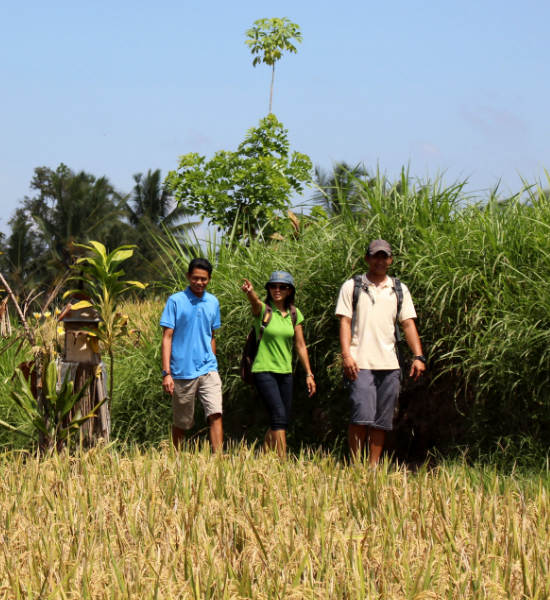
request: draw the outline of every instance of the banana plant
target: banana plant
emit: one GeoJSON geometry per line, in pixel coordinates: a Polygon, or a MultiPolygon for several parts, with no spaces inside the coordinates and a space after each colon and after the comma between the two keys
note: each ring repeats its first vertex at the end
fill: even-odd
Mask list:
{"type": "Polygon", "coordinates": [[[72,418],[70,414],[86,392],[91,382],[91,377],[81,389],[75,392],[73,382],[67,375],[59,387],[56,361],[49,355],[45,357],[46,364],[42,372],[42,393],[40,402],[32,391],[31,384],[18,367],[15,372],[15,377],[11,397],[22,413],[24,422],[20,427],[16,427],[0,419],[0,426],[20,434],[38,442],[42,451],[59,450],[66,444],[71,434],[79,429],[82,424],[95,416],[105,399],[96,404],[88,414],[83,415],[77,410],[72,418]]]}

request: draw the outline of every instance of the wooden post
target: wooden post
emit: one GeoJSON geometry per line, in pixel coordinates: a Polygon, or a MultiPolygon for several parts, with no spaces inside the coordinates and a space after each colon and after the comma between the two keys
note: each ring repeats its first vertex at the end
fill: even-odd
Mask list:
{"type": "MultiPolygon", "coordinates": [[[[91,308],[72,310],[69,304],[69,308],[63,311],[59,318],[65,325],[65,340],[63,356],[60,362],[59,371],[61,381],[67,376],[73,381],[75,391],[82,389],[88,380],[90,381],[87,391],[71,412],[68,418],[73,418],[78,410],[83,417],[106,398],[107,392],[107,373],[100,356],[96,338],[89,331],[96,329],[100,320],[99,315],[91,308]]],[[[80,430],[84,447],[94,446],[101,437],[105,442],[109,442],[111,426],[109,406],[105,401],[100,408],[96,416],[83,424],[80,430]]]]}

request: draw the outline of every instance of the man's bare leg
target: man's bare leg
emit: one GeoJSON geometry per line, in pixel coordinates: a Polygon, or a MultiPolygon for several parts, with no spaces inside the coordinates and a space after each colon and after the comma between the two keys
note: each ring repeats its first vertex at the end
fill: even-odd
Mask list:
{"type": "Polygon", "coordinates": [[[179,450],[182,446],[185,439],[185,430],[182,429],[172,424],[172,439],[174,447],[179,450]]]}
{"type": "Polygon", "coordinates": [[[368,427],[365,425],[350,424],[348,430],[348,441],[352,460],[360,459],[364,447],[367,439],[368,427]]]}
{"type": "Polygon", "coordinates": [[[223,447],[223,433],[222,416],[219,412],[208,417],[209,431],[209,435],[212,448],[214,452],[222,451],[223,447]]]}
{"type": "Polygon", "coordinates": [[[384,445],[386,434],[385,430],[370,428],[369,433],[369,464],[373,467],[377,465],[379,461],[384,445]]]}

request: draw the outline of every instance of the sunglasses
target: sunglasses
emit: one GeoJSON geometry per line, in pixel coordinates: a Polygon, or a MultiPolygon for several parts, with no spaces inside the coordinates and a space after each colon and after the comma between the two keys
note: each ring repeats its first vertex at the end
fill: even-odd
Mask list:
{"type": "Polygon", "coordinates": [[[290,288],[290,286],[286,284],[275,283],[271,283],[267,286],[271,289],[278,289],[283,291],[291,289],[290,288]]]}

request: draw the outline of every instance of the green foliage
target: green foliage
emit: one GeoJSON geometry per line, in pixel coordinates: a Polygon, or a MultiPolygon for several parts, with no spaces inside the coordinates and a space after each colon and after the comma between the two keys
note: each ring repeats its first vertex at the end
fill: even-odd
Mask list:
{"type": "Polygon", "coordinates": [[[282,56],[283,52],[287,52],[296,53],[297,51],[293,41],[301,43],[302,37],[299,26],[286,18],[282,18],[260,19],[255,21],[252,28],[246,31],[247,38],[245,42],[249,47],[251,52],[254,57],[252,63],[254,67],[258,64],[263,63],[272,67],[272,77],[270,90],[269,113],[271,113],[275,64],[282,56]]]}
{"type": "Polygon", "coordinates": [[[251,52],[254,57],[253,62],[253,66],[262,63],[272,66],[281,58],[283,52],[297,53],[297,47],[291,42],[294,40],[300,44],[302,40],[302,36],[298,25],[292,22],[287,18],[265,18],[256,20],[251,28],[246,33],[247,39],[245,43],[249,46],[251,52]]]}
{"type": "Polygon", "coordinates": [[[296,152],[291,153],[286,128],[271,114],[261,120],[258,127],[249,130],[246,137],[235,152],[218,151],[210,161],[194,152],[181,157],[178,170],[169,173],[167,180],[178,202],[188,207],[195,213],[204,215],[226,233],[233,231],[236,238],[255,237],[276,213],[289,207],[291,194],[303,192],[303,186],[311,180],[311,161],[306,155],[296,152]]]}
{"type": "Polygon", "coordinates": [[[60,449],[68,440],[70,434],[76,432],[83,423],[94,417],[103,402],[98,403],[87,415],[81,415],[78,411],[73,416],[70,413],[86,392],[90,382],[89,380],[78,392],[74,393],[74,383],[65,377],[58,388],[58,376],[56,363],[51,354],[45,353],[42,368],[41,398],[37,399],[31,388],[30,382],[18,367],[15,371],[15,382],[11,391],[11,398],[20,411],[22,425],[14,426],[0,419],[0,426],[29,438],[36,443],[40,442],[45,450],[60,449]]]}
{"type": "MultiPolygon", "coordinates": [[[[547,243],[550,226],[550,204],[542,186],[529,186],[509,199],[493,195],[485,201],[466,196],[463,183],[446,186],[440,181],[415,182],[405,170],[395,182],[378,173],[367,181],[358,177],[355,209],[329,217],[319,206],[311,216],[297,215],[294,220],[278,217],[279,240],[252,239],[229,245],[225,236],[207,245],[181,245],[175,237],[165,237],[159,254],[164,263],[166,293],[185,288],[188,261],[199,252],[215,265],[210,289],[220,300],[223,326],[217,335],[218,359],[224,387],[224,426],[229,437],[259,439],[267,423],[263,407],[251,389],[240,381],[238,370],[240,354],[251,320],[249,305],[239,288],[244,276],[261,292],[272,269],[288,269],[297,281],[297,305],[305,315],[304,329],[319,392],[308,400],[301,367],[296,369],[293,425],[289,437],[292,446],[308,443],[343,447],[348,415],[348,392],[343,388],[339,361],[338,322],[333,313],[340,284],[354,274],[365,270],[363,256],[369,239],[383,237],[391,243],[396,253],[392,271],[410,287],[419,317],[419,329],[429,362],[429,375],[418,385],[406,380],[398,412],[394,439],[389,444],[399,458],[422,459],[432,447],[443,451],[456,444],[468,447],[468,457],[494,462],[497,452],[502,463],[529,466],[543,459],[550,432],[550,257],[547,243]]],[[[117,382],[113,418],[116,435],[131,442],[155,442],[168,436],[171,402],[162,394],[158,373],[160,366],[160,329],[157,325],[165,298],[158,298],[140,320],[151,325],[137,346],[126,339],[117,348],[117,382]]],[[[133,316],[142,304],[123,308],[133,316]]],[[[199,417],[196,431],[206,424],[199,417]]]]}
{"type": "Polygon", "coordinates": [[[130,443],[138,443],[144,445],[156,445],[168,439],[172,417],[171,399],[162,389],[160,370],[161,329],[159,325],[160,314],[162,310],[162,303],[146,301],[124,307],[132,317],[132,321],[140,333],[138,342],[128,338],[122,339],[116,353],[114,401],[112,407],[113,438],[130,443]]]}
{"type": "MultiPolygon", "coordinates": [[[[333,312],[340,284],[355,273],[366,270],[363,257],[368,240],[382,236],[391,243],[397,255],[391,271],[410,287],[419,317],[419,328],[429,362],[429,377],[421,384],[404,383],[394,448],[402,455],[424,455],[427,449],[466,441],[481,449],[510,436],[522,434],[545,440],[550,434],[550,257],[547,243],[550,226],[550,205],[539,185],[511,198],[495,198],[474,204],[464,192],[464,183],[444,186],[441,181],[415,182],[405,170],[395,182],[379,174],[368,180],[357,179],[356,210],[331,217],[300,218],[299,228],[269,243],[258,240],[229,247],[222,243],[209,249],[209,258],[215,265],[210,289],[220,299],[223,326],[217,338],[220,369],[225,388],[227,430],[243,436],[260,427],[262,408],[238,377],[239,357],[250,322],[249,309],[238,288],[242,277],[249,278],[260,291],[273,268],[291,271],[297,283],[297,304],[306,317],[304,328],[319,391],[313,399],[308,400],[299,367],[297,372],[294,429],[290,433],[295,441],[334,441],[344,432],[347,413],[347,393],[342,386],[338,357],[338,324],[333,312]]],[[[186,257],[171,258],[172,290],[185,286],[186,257]]]]}
{"type": "Polygon", "coordinates": [[[356,211],[361,204],[361,193],[364,182],[375,181],[370,179],[367,171],[361,163],[353,167],[344,162],[337,162],[333,165],[332,172],[326,173],[319,167],[315,167],[315,177],[314,186],[316,190],[312,198],[314,202],[319,204],[331,215],[356,211]]]}
{"type": "Polygon", "coordinates": [[[106,177],[96,177],[84,171],[76,172],[61,163],[57,168],[39,167],[35,169],[31,184],[34,194],[24,199],[9,221],[10,231],[6,239],[0,239],[0,267],[6,272],[12,288],[19,298],[39,287],[43,292],[55,289],[79,254],[77,243],[87,243],[93,239],[100,239],[108,249],[135,240],[139,241],[135,254],[125,266],[127,273],[137,273],[146,280],[153,278],[157,268],[154,244],[150,241],[153,236],[162,236],[165,228],[177,234],[196,224],[181,221],[189,214],[183,206],[176,206],[169,190],[163,185],[160,170],[148,170],[146,174],[139,173],[134,176],[135,185],[131,195],[125,197],[116,191],[106,177]]]}
{"type": "Polygon", "coordinates": [[[25,198],[9,222],[11,232],[6,241],[4,262],[14,292],[19,296],[27,294],[33,287],[40,287],[43,291],[54,288],[65,275],[78,253],[74,244],[87,242],[95,237],[101,239],[110,247],[115,240],[127,239],[129,227],[123,220],[125,209],[123,200],[105,177],[96,177],[83,171],[76,173],[61,163],[55,170],[47,167],[36,167],[30,186],[35,191],[33,196],[25,198]]]}
{"type": "Polygon", "coordinates": [[[133,240],[139,240],[139,245],[136,246],[134,254],[125,265],[125,271],[135,273],[142,281],[154,281],[157,277],[159,266],[156,240],[165,236],[166,231],[183,240],[186,232],[201,222],[199,221],[189,221],[186,217],[191,217],[192,213],[183,203],[177,204],[172,196],[171,190],[163,183],[160,169],[153,170],[148,170],[146,174],[138,173],[134,175],[135,186],[126,204],[128,219],[133,230],[133,240]]]}
{"type": "Polygon", "coordinates": [[[11,286],[16,293],[20,293],[37,285],[44,274],[45,266],[42,257],[47,247],[33,225],[33,220],[27,208],[19,207],[8,223],[10,227],[10,232],[5,244],[2,259],[3,268],[10,274],[11,286]]]}
{"type": "MultiPolygon", "coordinates": [[[[0,381],[4,383],[0,387],[0,418],[10,423],[18,423],[19,416],[19,412],[11,397],[11,392],[13,384],[13,377],[17,366],[31,358],[28,346],[19,339],[21,331],[14,331],[10,337],[4,338],[0,337],[0,381]]],[[[22,436],[15,437],[9,429],[4,428],[0,428],[0,446],[9,445],[14,446],[19,445],[22,441],[22,436]]]]}
{"type": "Polygon", "coordinates": [[[76,242],[86,242],[94,237],[104,239],[108,237],[114,224],[122,214],[121,198],[105,177],[98,178],[83,171],[76,174],[64,164],[60,164],[55,171],[46,167],[36,168],[31,187],[38,192],[35,197],[26,200],[26,205],[39,230],[53,260],[66,265],[70,264],[73,253],[72,244],[76,242]]]}
{"type": "MultiPolygon", "coordinates": [[[[144,290],[147,285],[137,281],[122,279],[124,271],[119,268],[120,264],[132,256],[135,246],[127,245],[121,246],[108,253],[104,245],[97,241],[91,241],[89,245],[83,244],[77,245],[87,251],[90,255],[79,258],[73,268],[78,273],[71,278],[83,284],[85,294],[89,297],[89,301],[85,300],[73,305],[73,309],[91,307],[96,310],[101,318],[97,330],[88,330],[89,335],[97,335],[109,355],[111,363],[111,370],[109,399],[112,400],[113,380],[113,346],[118,339],[127,335],[128,316],[118,311],[119,304],[124,294],[130,290],[144,290]]],[[[64,297],[74,294],[82,294],[82,289],[73,289],[65,292],[64,297]]]]}

